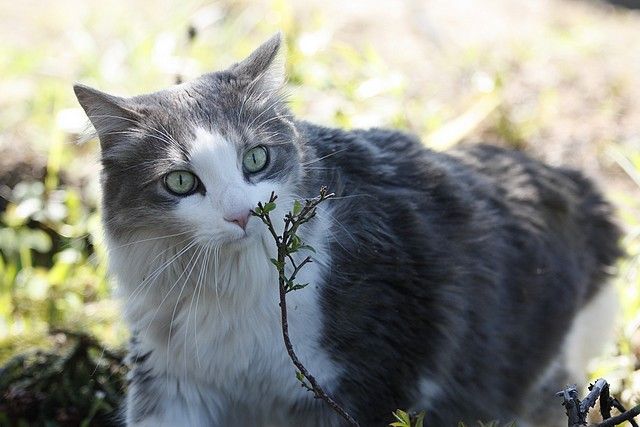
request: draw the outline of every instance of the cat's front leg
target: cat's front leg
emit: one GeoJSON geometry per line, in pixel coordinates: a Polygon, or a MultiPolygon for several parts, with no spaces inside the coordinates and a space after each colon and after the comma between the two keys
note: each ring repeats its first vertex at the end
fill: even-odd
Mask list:
{"type": "Polygon", "coordinates": [[[214,427],[222,425],[221,417],[223,412],[224,403],[222,397],[216,392],[194,380],[169,375],[165,373],[155,374],[148,368],[138,365],[131,370],[126,407],[126,425],[138,427],[160,427],[177,426],[214,427]]]}

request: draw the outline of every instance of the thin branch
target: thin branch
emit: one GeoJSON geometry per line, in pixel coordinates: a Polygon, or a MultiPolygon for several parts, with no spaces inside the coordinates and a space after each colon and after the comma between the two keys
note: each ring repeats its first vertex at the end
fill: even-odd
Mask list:
{"type": "Polygon", "coordinates": [[[600,398],[600,412],[604,421],[608,419],[611,418],[611,397],[609,391],[609,386],[610,385],[606,384],[601,393],[600,398]]]}
{"type": "Polygon", "coordinates": [[[282,236],[277,233],[270,217],[269,213],[275,209],[277,196],[272,192],[269,201],[265,203],[260,202],[256,209],[252,211],[252,215],[257,216],[267,227],[276,244],[277,250],[277,259],[271,259],[278,272],[279,290],[279,303],[281,311],[281,321],[283,340],[288,354],[297,370],[296,376],[303,386],[314,393],[314,397],[324,400],[331,408],[352,426],[360,427],[357,421],[338,403],[324,391],[315,378],[299,360],[293,348],[289,335],[286,298],[288,292],[300,289],[306,285],[296,284],[295,280],[297,275],[304,266],[312,261],[308,255],[304,260],[297,264],[291,254],[301,249],[313,249],[307,246],[303,245],[296,233],[301,225],[311,220],[315,215],[317,206],[334,195],[333,193],[328,193],[326,188],[322,186],[319,196],[305,201],[304,206],[296,201],[292,211],[285,215],[282,236]],[[292,264],[293,271],[288,277],[285,271],[287,260],[292,264]]]}
{"type": "MultiPolygon", "coordinates": [[[[612,407],[616,408],[616,409],[622,414],[617,417],[619,417],[626,414],[627,412],[626,408],[614,397],[609,397],[608,404],[612,407]]],[[[633,419],[635,415],[628,419],[624,419],[627,421],[633,426],[631,427],[638,427],[638,426],[637,422],[633,419]]]]}
{"type": "Polygon", "coordinates": [[[617,416],[609,418],[596,426],[597,427],[611,427],[616,426],[626,421],[630,422],[633,426],[637,426],[637,423],[632,419],[639,415],[640,415],[640,405],[636,405],[636,406],[629,410],[617,416]]]}
{"type": "Polygon", "coordinates": [[[296,277],[299,272],[303,266],[304,266],[308,263],[312,262],[311,258],[310,257],[306,257],[298,266],[294,265],[294,270],[289,279],[291,281],[295,280],[296,277]]]}

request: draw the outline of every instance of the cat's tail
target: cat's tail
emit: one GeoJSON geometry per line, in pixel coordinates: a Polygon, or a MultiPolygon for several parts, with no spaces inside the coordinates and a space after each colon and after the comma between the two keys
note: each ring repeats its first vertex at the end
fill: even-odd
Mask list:
{"type": "Polygon", "coordinates": [[[615,264],[624,253],[621,247],[621,231],[614,221],[613,208],[598,191],[592,182],[575,170],[559,169],[573,183],[574,203],[573,210],[577,227],[581,231],[583,268],[588,272],[587,276],[586,291],[580,307],[565,338],[562,350],[551,362],[529,391],[529,398],[525,399],[529,404],[520,425],[524,427],[544,425],[549,427],[566,426],[566,421],[555,393],[570,384],[576,384],[581,396],[587,390],[590,361],[602,354],[614,340],[619,310],[619,298],[615,287],[612,282],[615,264]]]}
{"type": "Polygon", "coordinates": [[[622,231],[614,220],[613,207],[602,195],[593,182],[577,171],[571,170],[563,170],[564,174],[568,176],[577,186],[580,201],[578,209],[582,223],[582,229],[585,233],[587,247],[593,253],[596,269],[593,280],[599,282],[611,275],[613,267],[618,259],[625,255],[621,245],[622,231]]]}

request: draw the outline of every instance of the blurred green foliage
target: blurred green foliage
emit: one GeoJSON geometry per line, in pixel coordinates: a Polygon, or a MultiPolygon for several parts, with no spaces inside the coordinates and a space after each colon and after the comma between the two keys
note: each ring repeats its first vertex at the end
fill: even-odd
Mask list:
{"type": "Polygon", "coordinates": [[[0,425],[90,426],[110,426],[117,425],[117,414],[125,384],[126,371],[122,352],[112,352],[104,349],[102,344],[87,335],[59,332],[55,334],[59,345],[56,352],[38,350],[17,355],[10,359],[0,371],[0,391],[2,395],[0,402],[0,425]]]}
{"type": "MultiPolygon", "coordinates": [[[[79,322],[80,313],[93,304],[109,296],[104,264],[99,261],[100,246],[96,249],[96,237],[99,233],[99,222],[95,208],[84,203],[77,189],[71,187],[59,188],[47,188],[46,184],[35,182],[19,182],[10,193],[10,202],[0,217],[0,317],[3,321],[0,337],[18,336],[23,338],[31,334],[45,333],[48,328],[66,325],[72,322],[79,322]]],[[[6,347],[1,347],[0,357],[6,357],[6,347]]]]}
{"type": "MultiPolygon", "coordinates": [[[[618,345],[596,365],[594,375],[606,377],[627,402],[637,400],[640,389],[640,199],[640,137],[624,130],[635,114],[633,96],[639,85],[623,55],[633,50],[615,39],[632,33],[633,17],[576,8],[575,15],[559,12],[524,37],[507,38],[501,45],[459,44],[448,50],[434,36],[432,45],[409,46],[401,36],[411,32],[400,27],[375,31],[377,38],[365,39],[371,33],[353,17],[351,26],[362,31],[335,31],[333,9],[342,7],[338,1],[311,4],[306,8],[287,0],[199,2],[112,2],[107,6],[98,3],[63,0],[33,7],[17,2],[0,4],[0,13],[6,14],[0,34],[4,42],[0,46],[0,196],[0,364],[12,359],[1,379],[17,378],[22,370],[57,372],[81,342],[86,344],[86,360],[96,369],[87,383],[90,366],[79,362],[67,377],[73,385],[90,384],[80,396],[92,404],[76,407],[84,413],[107,413],[122,382],[117,362],[99,355],[95,344],[78,337],[61,340],[56,330],[85,331],[109,348],[121,348],[127,336],[111,294],[98,211],[98,145],[95,140],[81,145],[75,143],[86,122],[72,95],[71,84],[77,80],[120,95],[150,91],[232,64],[277,30],[283,30],[288,43],[287,64],[293,110],[302,117],[337,126],[393,126],[417,133],[430,146],[442,150],[462,140],[485,139],[523,149],[553,161],[556,150],[567,149],[572,161],[581,149],[586,160],[576,166],[599,163],[605,192],[616,205],[626,235],[624,244],[630,256],[619,265],[616,282],[621,293],[621,318],[618,345]],[[390,36],[398,45],[382,54],[390,36]],[[589,141],[575,148],[572,141],[589,136],[589,141]],[[412,55],[406,63],[399,59],[410,47],[412,55]],[[36,348],[44,349],[37,353],[10,358],[36,348]],[[431,64],[424,79],[420,74],[425,64],[431,64]]],[[[370,3],[371,21],[378,25],[395,12],[370,3]]]]}

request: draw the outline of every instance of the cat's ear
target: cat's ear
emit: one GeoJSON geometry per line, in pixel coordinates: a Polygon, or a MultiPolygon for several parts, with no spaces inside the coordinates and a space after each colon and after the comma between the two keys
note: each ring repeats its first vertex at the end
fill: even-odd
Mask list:
{"type": "Polygon", "coordinates": [[[108,94],[81,84],[75,84],[73,88],[78,101],[84,110],[99,136],[102,142],[106,136],[115,133],[122,132],[135,127],[141,116],[129,106],[129,101],[124,98],[108,94]]]}
{"type": "Polygon", "coordinates": [[[245,82],[254,86],[260,86],[262,90],[268,91],[272,90],[277,91],[285,84],[285,62],[283,50],[283,43],[281,33],[277,33],[259,47],[245,59],[231,67],[230,71],[241,81],[245,82]]]}

